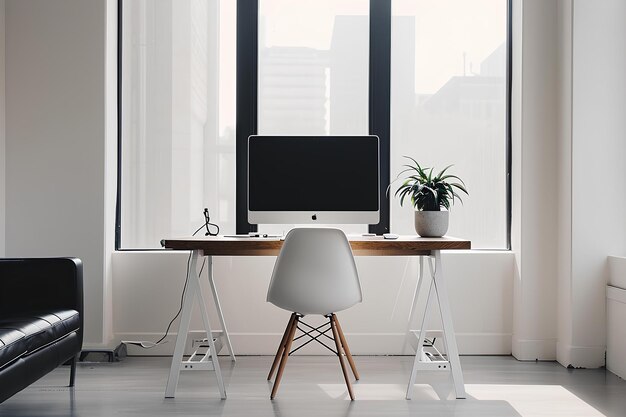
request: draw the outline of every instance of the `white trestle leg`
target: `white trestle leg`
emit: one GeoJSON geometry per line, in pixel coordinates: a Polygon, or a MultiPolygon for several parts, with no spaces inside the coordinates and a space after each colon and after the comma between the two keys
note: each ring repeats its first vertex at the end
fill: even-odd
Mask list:
{"type": "MultiPolygon", "coordinates": [[[[214,334],[211,330],[209,319],[197,272],[197,262],[202,253],[198,250],[193,250],[191,256],[187,278],[187,286],[183,298],[183,304],[176,342],[165,394],[165,398],[174,398],[181,370],[214,370],[221,398],[226,400],[226,393],[217,354],[220,343],[216,343],[214,334]],[[191,313],[195,298],[197,298],[207,339],[208,349],[204,355],[195,354],[188,360],[183,362],[183,357],[190,326],[191,313]],[[197,361],[196,357],[201,357],[197,361]]],[[[209,259],[209,268],[211,263],[209,259]]]]}
{"type": "Polygon", "coordinates": [[[423,272],[423,260],[420,258],[420,275],[415,294],[412,311],[416,308],[417,302],[420,295],[428,286],[426,302],[421,312],[422,319],[420,329],[413,331],[418,340],[414,361],[407,388],[406,399],[411,399],[412,392],[416,377],[418,371],[451,371],[457,400],[466,397],[462,372],[460,364],[447,291],[443,271],[440,251],[435,249],[427,259],[431,277],[430,285],[426,285],[421,281],[425,279],[423,272]],[[436,354],[426,354],[424,348],[427,332],[426,327],[432,302],[435,296],[437,297],[439,310],[441,317],[446,356],[445,358],[433,345],[432,349],[436,354]],[[433,257],[435,264],[433,268],[433,257]]]}
{"type": "Polygon", "coordinates": [[[236,358],[226,326],[222,310],[213,276],[213,261],[212,256],[207,256],[207,272],[211,290],[215,304],[222,329],[222,335],[225,339],[227,348],[228,348],[232,361],[235,362],[236,358]]]}

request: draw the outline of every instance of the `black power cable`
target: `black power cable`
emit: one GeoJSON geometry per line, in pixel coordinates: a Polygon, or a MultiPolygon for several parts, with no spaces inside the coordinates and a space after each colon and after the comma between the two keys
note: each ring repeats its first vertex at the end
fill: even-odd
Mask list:
{"type": "MultiPolygon", "coordinates": [[[[143,348],[148,349],[159,345],[168,335],[173,322],[180,316],[183,306],[185,293],[187,289],[190,270],[190,262],[192,254],[191,251],[187,261],[186,276],[182,292],[180,302],[180,306],[176,314],[169,323],[163,336],[155,342],[153,346],[142,346],[143,348]]],[[[205,236],[217,236],[220,230],[218,225],[210,222],[210,217],[208,209],[204,208],[203,214],[205,218],[204,224],[197,229],[191,236],[195,236],[198,232],[204,228],[206,228],[205,236]],[[213,227],[217,230],[213,233],[209,228],[209,226],[213,227]]],[[[198,276],[201,276],[207,259],[204,259],[198,276]]]]}

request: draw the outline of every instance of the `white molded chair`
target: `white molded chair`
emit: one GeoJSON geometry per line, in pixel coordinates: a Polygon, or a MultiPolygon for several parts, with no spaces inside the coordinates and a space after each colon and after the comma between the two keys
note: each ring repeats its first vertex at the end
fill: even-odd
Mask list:
{"type": "Polygon", "coordinates": [[[271,379],[276,367],[280,363],[270,398],[275,397],[289,355],[314,339],[338,355],[350,398],[355,400],[343,357],[344,352],[357,381],[359,376],[344,335],[335,313],[348,308],[362,301],[361,287],[351,247],[342,230],[329,228],[295,228],[288,233],[275,264],[266,300],[281,308],[293,312],[283,336],[267,379],[271,379]],[[315,328],[300,320],[307,314],[318,314],[327,317],[329,321],[315,328]],[[307,335],[311,339],[291,351],[292,342],[307,335]],[[335,350],[323,343],[322,338],[334,340],[335,350]],[[300,337],[294,338],[297,329],[304,333],[300,337]],[[334,337],[326,335],[331,330],[334,337]],[[299,324],[305,325],[307,329],[301,328],[299,324]]]}

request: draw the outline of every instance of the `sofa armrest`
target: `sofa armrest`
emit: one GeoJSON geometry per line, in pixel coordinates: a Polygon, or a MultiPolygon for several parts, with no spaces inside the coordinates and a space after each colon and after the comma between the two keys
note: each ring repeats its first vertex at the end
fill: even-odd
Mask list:
{"type": "Polygon", "coordinates": [[[82,261],[77,258],[22,258],[20,259],[0,259],[0,318],[14,316],[35,311],[43,311],[55,309],[73,309],[78,311],[80,315],[80,333],[82,334],[84,316],[83,311],[83,274],[82,261]]]}

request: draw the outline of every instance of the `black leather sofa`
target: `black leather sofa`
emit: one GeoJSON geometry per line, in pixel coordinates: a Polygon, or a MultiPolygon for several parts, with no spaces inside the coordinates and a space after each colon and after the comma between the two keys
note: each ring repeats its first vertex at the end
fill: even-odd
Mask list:
{"type": "Polygon", "coordinates": [[[0,259],[0,403],[34,382],[63,363],[71,361],[70,381],[69,386],[73,386],[78,356],[82,348],[83,338],[83,289],[82,262],[75,258],[33,258],[31,259],[0,259]]]}

